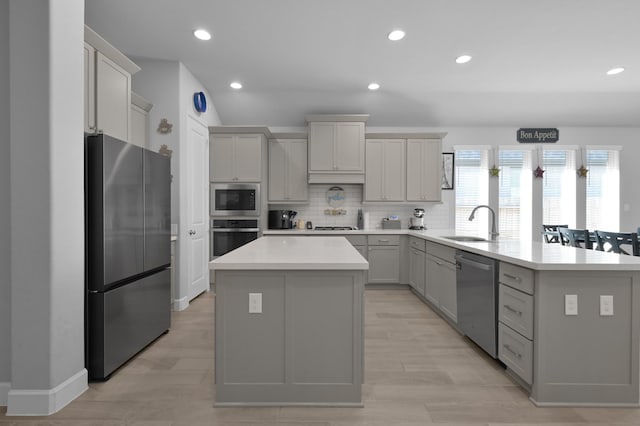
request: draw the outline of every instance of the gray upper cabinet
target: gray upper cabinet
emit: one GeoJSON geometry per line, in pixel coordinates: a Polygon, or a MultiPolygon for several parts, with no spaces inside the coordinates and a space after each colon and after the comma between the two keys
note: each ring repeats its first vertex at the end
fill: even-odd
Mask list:
{"type": "Polygon", "coordinates": [[[407,182],[407,201],[441,201],[441,188],[442,184],[441,169],[441,158],[442,154],[441,139],[407,139],[407,172],[406,176],[407,182]]]}
{"type": "Polygon", "coordinates": [[[322,122],[322,123],[309,123],[310,160],[309,169],[313,172],[364,172],[364,123],[340,123],[322,122]]]}
{"type": "Polygon", "coordinates": [[[364,136],[365,122],[369,115],[311,115],[306,117],[308,122],[309,140],[309,183],[364,183],[365,155],[365,141],[364,136]]]}
{"type": "Polygon", "coordinates": [[[441,163],[442,139],[447,133],[366,133],[366,158],[364,202],[402,202],[406,203],[425,202],[441,202],[441,163]]]}
{"type": "Polygon", "coordinates": [[[280,202],[308,202],[307,167],[307,139],[271,139],[269,142],[269,163],[268,196],[269,202],[275,203],[280,202]]]}
{"type": "Polygon", "coordinates": [[[262,143],[264,136],[260,134],[215,134],[211,136],[210,151],[210,180],[213,182],[260,182],[262,174],[262,143]]]}
{"type": "Polygon", "coordinates": [[[133,92],[131,94],[131,138],[129,142],[147,149],[149,145],[149,113],[153,105],[145,99],[133,92]]]}
{"type": "Polygon", "coordinates": [[[365,197],[365,201],[404,201],[405,197],[405,141],[401,139],[366,139],[366,154],[365,197]]]}
{"type": "Polygon", "coordinates": [[[92,30],[85,25],[84,68],[85,107],[84,105],[85,131],[89,133],[101,132],[122,140],[130,142],[132,130],[131,115],[131,75],[139,71],[139,67],[92,30]]]}

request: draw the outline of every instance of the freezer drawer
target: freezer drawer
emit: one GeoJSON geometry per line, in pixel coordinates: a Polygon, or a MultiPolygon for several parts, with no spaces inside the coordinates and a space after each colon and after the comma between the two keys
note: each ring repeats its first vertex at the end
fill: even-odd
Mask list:
{"type": "Polygon", "coordinates": [[[90,293],[88,297],[89,309],[88,337],[89,345],[88,368],[91,379],[105,379],[125,362],[163,333],[169,329],[171,316],[170,303],[170,270],[166,269],[152,275],[103,293],[90,293]]]}

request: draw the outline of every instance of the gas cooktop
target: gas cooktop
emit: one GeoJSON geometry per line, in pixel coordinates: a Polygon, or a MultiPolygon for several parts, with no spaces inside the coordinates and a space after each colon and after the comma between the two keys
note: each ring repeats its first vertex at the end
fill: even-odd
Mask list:
{"type": "Polygon", "coordinates": [[[336,231],[353,230],[354,228],[350,226],[317,226],[313,229],[319,231],[336,231]]]}

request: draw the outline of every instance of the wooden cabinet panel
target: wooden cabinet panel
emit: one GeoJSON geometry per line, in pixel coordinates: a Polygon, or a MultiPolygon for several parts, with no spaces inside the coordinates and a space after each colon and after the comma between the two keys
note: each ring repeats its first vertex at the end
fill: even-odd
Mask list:
{"type": "Polygon", "coordinates": [[[368,258],[369,263],[368,282],[370,283],[399,283],[400,278],[399,261],[399,246],[368,246],[368,258]]]}
{"type": "Polygon", "coordinates": [[[274,139],[269,141],[269,202],[304,202],[308,201],[307,169],[307,141],[303,139],[289,139],[276,140],[274,139]]]}

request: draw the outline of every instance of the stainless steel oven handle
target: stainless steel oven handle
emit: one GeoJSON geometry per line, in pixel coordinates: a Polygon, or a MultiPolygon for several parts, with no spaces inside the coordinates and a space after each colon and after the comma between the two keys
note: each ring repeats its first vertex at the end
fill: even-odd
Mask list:
{"type": "Polygon", "coordinates": [[[212,227],[211,232],[259,232],[259,228],[213,228],[212,227]]]}

